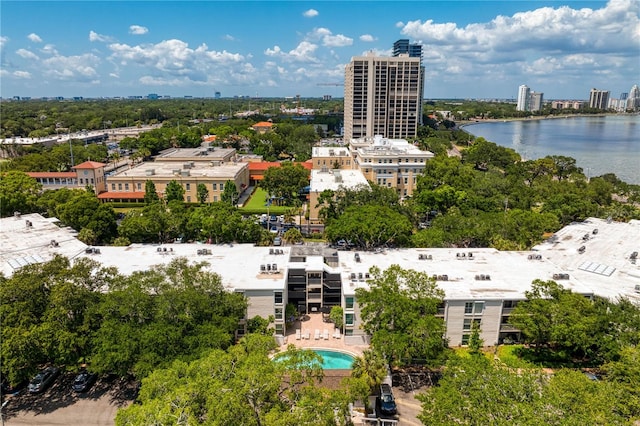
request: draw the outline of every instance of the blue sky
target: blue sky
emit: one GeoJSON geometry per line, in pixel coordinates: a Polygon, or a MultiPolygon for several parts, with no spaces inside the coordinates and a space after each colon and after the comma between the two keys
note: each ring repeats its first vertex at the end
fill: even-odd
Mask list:
{"type": "Polygon", "coordinates": [[[156,94],[180,97],[185,95],[211,97],[218,90],[223,96],[312,97],[327,94],[342,98],[343,86],[322,84],[344,82],[344,66],[354,57],[371,51],[389,56],[393,42],[402,37],[423,44],[427,98],[516,98],[518,85],[525,84],[549,99],[587,99],[591,87],[610,91],[614,99],[640,81],[640,0],[584,1],[358,1],[107,1],[0,1],[0,96],[26,96],[105,97],[156,94]]]}

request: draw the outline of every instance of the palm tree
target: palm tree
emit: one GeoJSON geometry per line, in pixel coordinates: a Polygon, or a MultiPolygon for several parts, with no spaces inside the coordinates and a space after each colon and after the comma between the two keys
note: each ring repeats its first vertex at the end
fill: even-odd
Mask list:
{"type": "Polygon", "coordinates": [[[352,368],[352,376],[357,378],[362,377],[366,377],[370,388],[373,389],[380,385],[387,374],[388,370],[387,365],[382,355],[370,349],[364,351],[362,356],[355,359],[352,368]]]}

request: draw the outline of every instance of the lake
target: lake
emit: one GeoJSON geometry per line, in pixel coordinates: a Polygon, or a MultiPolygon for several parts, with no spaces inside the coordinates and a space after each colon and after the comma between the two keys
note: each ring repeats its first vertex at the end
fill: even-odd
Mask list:
{"type": "Polygon", "coordinates": [[[477,123],[464,126],[464,130],[476,136],[517,151],[523,158],[528,160],[541,158],[550,155],[562,155],[574,158],[587,176],[592,177],[614,172],[618,178],[629,183],[640,184],[640,115],[608,115],[606,116],[582,116],[562,118],[477,123]]]}

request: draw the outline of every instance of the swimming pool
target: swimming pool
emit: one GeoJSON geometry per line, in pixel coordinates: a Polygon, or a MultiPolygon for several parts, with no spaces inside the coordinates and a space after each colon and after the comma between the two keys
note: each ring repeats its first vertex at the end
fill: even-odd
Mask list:
{"type": "MultiPolygon", "coordinates": [[[[351,370],[355,357],[345,352],[335,350],[323,349],[309,349],[322,357],[321,367],[326,370],[330,369],[339,370],[351,370]]],[[[277,361],[285,355],[280,353],[273,358],[277,361]]]]}
{"type": "Polygon", "coordinates": [[[351,369],[354,361],[354,357],[348,353],[330,350],[314,349],[313,351],[320,355],[323,359],[322,366],[323,369],[351,369]]]}

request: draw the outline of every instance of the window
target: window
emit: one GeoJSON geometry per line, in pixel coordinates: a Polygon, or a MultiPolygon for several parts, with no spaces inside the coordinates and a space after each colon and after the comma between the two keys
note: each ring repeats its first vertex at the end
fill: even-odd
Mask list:
{"type": "Polygon", "coordinates": [[[463,334],[462,336],[462,340],[461,344],[464,345],[468,345],[469,341],[470,334],[463,334]]]}
{"type": "Polygon", "coordinates": [[[354,297],[352,296],[349,296],[345,297],[345,308],[348,309],[353,309],[354,307],[354,297]]]}
{"type": "Polygon", "coordinates": [[[472,328],[472,323],[476,323],[478,327],[480,327],[481,321],[481,319],[476,319],[466,318],[468,319],[464,319],[463,326],[463,331],[470,331],[472,328]]]}
{"type": "Polygon", "coordinates": [[[346,329],[345,332],[345,336],[352,336],[353,334],[353,329],[346,329]]]}
{"type": "Polygon", "coordinates": [[[278,320],[282,320],[283,318],[283,308],[275,308],[275,319],[278,320]]]}
{"type": "Polygon", "coordinates": [[[465,314],[471,314],[473,311],[473,302],[465,302],[465,314]]]}
{"type": "Polygon", "coordinates": [[[191,187],[190,189],[190,183],[186,183],[186,191],[190,191],[191,187]]]}
{"type": "Polygon", "coordinates": [[[127,183],[125,183],[125,191],[129,191],[129,184],[127,183]]]}
{"type": "Polygon", "coordinates": [[[80,178],[80,184],[83,184],[83,178],[80,178]]]}
{"type": "Polygon", "coordinates": [[[112,191],[115,191],[116,187],[115,183],[112,183],[111,186],[112,191]]]}
{"type": "Polygon", "coordinates": [[[187,202],[190,203],[191,201],[191,196],[187,196],[187,202]]]}
{"type": "Polygon", "coordinates": [[[91,184],[94,184],[94,180],[92,177],[90,180],[91,184]]]}
{"type": "Polygon", "coordinates": [[[218,201],[218,197],[214,195],[213,197],[213,201],[216,202],[218,201]]]}
{"type": "Polygon", "coordinates": [[[277,304],[282,304],[283,302],[283,293],[279,291],[278,292],[274,292],[274,303],[277,304]]]}
{"type": "Polygon", "coordinates": [[[484,302],[465,302],[465,314],[477,314],[479,315],[483,313],[484,307],[484,302]]]}
{"type": "Polygon", "coordinates": [[[355,318],[355,314],[351,313],[347,313],[345,316],[345,325],[349,326],[353,326],[354,324],[355,318]]]}
{"type": "Polygon", "coordinates": [[[142,190],[141,183],[137,183],[137,190],[140,191],[142,190]]]}
{"type": "Polygon", "coordinates": [[[122,184],[120,183],[118,183],[118,191],[121,191],[122,189],[122,184]]]}
{"type": "Polygon", "coordinates": [[[212,183],[212,188],[214,191],[217,190],[217,185],[216,183],[212,183]]]}
{"type": "Polygon", "coordinates": [[[283,324],[276,324],[275,327],[275,333],[278,335],[283,335],[283,324]]]}

